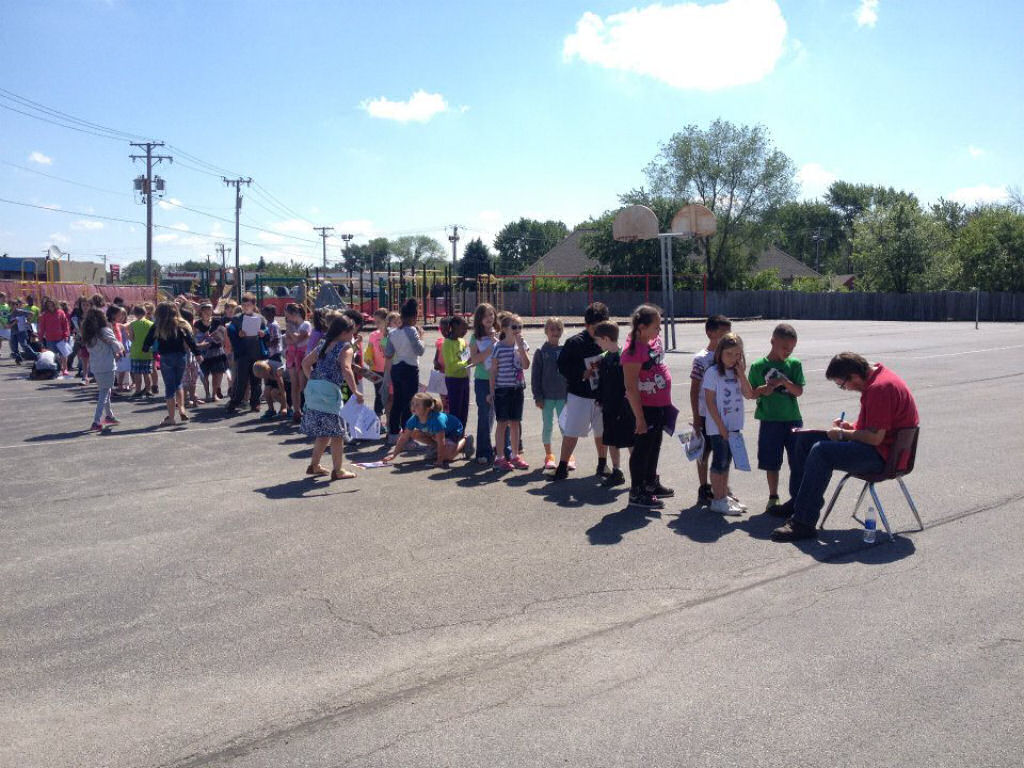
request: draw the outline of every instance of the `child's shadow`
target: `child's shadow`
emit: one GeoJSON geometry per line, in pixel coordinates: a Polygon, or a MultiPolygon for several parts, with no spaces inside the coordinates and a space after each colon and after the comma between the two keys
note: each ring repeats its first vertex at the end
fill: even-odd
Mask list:
{"type": "Polygon", "coordinates": [[[614,499],[622,491],[604,488],[598,483],[596,478],[586,477],[577,478],[554,481],[547,480],[544,484],[528,489],[527,493],[543,497],[547,501],[553,502],[562,507],[577,508],[589,505],[603,505],[614,499]]]}
{"type": "Polygon", "coordinates": [[[730,533],[740,525],[730,523],[723,515],[710,511],[707,507],[696,505],[681,511],[677,519],[667,525],[678,535],[686,537],[698,543],[712,543],[718,541],[721,537],[730,533]]]}
{"type": "Polygon", "coordinates": [[[274,500],[321,497],[358,492],[359,488],[351,488],[344,490],[328,490],[331,486],[325,483],[318,483],[312,476],[300,479],[289,481],[275,485],[254,489],[255,492],[263,494],[267,499],[274,500]]]}
{"type": "Polygon", "coordinates": [[[652,519],[661,519],[661,513],[657,510],[644,510],[628,506],[622,510],[606,515],[598,523],[587,530],[586,534],[591,545],[600,545],[604,546],[618,544],[623,540],[624,535],[632,531],[639,530],[649,525],[652,519]]]}

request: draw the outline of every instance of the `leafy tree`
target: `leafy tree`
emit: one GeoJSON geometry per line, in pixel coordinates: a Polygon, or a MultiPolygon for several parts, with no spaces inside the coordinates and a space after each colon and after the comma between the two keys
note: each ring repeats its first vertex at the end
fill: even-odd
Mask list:
{"type": "MultiPolygon", "coordinates": [[[[146,285],[146,281],[145,277],[146,273],[146,262],[145,259],[131,262],[122,268],[120,274],[120,282],[124,284],[146,285]]],[[[160,264],[154,260],[152,265],[153,275],[158,280],[162,272],[160,264]]]]}
{"type": "Polygon", "coordinates": [[[498,254],[497,272],[501,274],[518,274],[537,261],[568,235],[569,231],[564,222],[551,220],[543,222],[532,219],[521,218],[504,226],[495,238],[494,246],[498,254]]]}
{"type": "Polygon", "coordinates": [[[784,287],[777,268],[771,268],[759,272],[751,276],[747,287],[751,290],[780,290],[784,287]]]}
{"type": "Polygon", "coordinates": [[[398,258],[403,267],[410,267],[415,268],[420,266],[420,262],[430,258],[443,259],[445,255],[445,250],[441,243],[435,239],[422,234],[411,236],[404,236],[390,242],[390,250],[393,255],[398,258]]]}
{"type": "Polygon", "coordinates": [[[774,209],[795,197],[795,168],[791,160],[775,147],[765,126],[741,126],[719,119],[703,130],[692,124],[675,134],[662,146],[658,155],[645,169],[653,194],[665,197],[690,200],[703,204],[717,215],[717,232],[709,242],[710,280],[714,288],[723,288],[743,280],[751,262],[750,246],[757,239],[758,231],[754,224],[774,209]]]}
{"type": "Polygon", "coordinates": [[[905,293],[923,286],[923,277],[929,268],[932,254],[942,248],[948,240],[945,230],[924,214],[912,196],[893,198],[897,201],[887,206],[877,206],[861,214],[855,224],[857,233],[854,245],[854,263],[858,266],[864,288],[905,293]]]}
{"type": "Polygon", "coordinates": [[[827,291],[829,287],[827,280],[822,278],[806,277],[795,277],[790,286],[791,290],[802,292],[820,292],[827,291]]]}
{"type": "Polygon", "coordinates": [[[257,271],[264,272],[267,268],[267,263],[264,257],[261,255],[257,264],[257,271]]]}
{"type": "Polygon", "coordinates": [[[845,267],[848,252],[847,233],[843,216],[824,202],[787,202],[769,213],[763,223],[764,237],[784,251],[820,272],[824,273],[830,269],[839,270],[845,267]]]}
{"type": "Polygon", "coordinates": [[[958,235],[967,222],[967,209],[963,204],[940,197],[938,202],[931,205],[930,210],[933,217],[946,228],[951,235],[958,235]]]}
{"type": "Polygon", "coordinates": [[[1024,213],[1019,213],[1009,206],[994,206],[979,209],[970,217],[953,247],[962,271],[965,288],[974,287],[989,291],[1024,291],[1024,213]]]}
{"type": "Polygon", "coordinates": [[[458,274],[467,277],[474,277],[480,274],[489,274],[492,269],[492,255],[490,250],[479,237],[468,242],[461,259],[458,263],[458,274]]]}

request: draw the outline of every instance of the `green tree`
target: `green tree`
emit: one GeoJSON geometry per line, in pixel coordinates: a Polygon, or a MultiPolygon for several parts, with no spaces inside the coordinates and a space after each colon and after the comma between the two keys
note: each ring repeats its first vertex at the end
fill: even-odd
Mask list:
{"type": "Polygon", "coordinates": [[[784,287],[777,268],[771,268],[759,272],[751,276],[747,287],[750,290],[780,290],[784,287]]]}
{"type": "Polygon", "coordinates": [[[495,238],[494,247],[498,254],[497,273],[502,274],[518,274],[535,263],[568,235],[569,231],[564,222],[551,220],[543,222],[532,219],[521,218],[517,221],[505,225],[495,238]]]}
{"type": "Polygon", "coordinates": [[[1009,206],[994,206],[978,209],[970,217],[953,247],[961,269],[965,288],[976,287],[982,290],[1024,292],[1024,213],[1019,213],[1009,206]]]}
{"type": "Polygon", "coordinates": [[[843,216],[826,203],[804,201],[785,203],[769,213],[762,222],[764,235],[767,241],[820,272],[835,271],[845,271],[846,259],[848,254],[847,233],[843,216]]]}
{"type": "Polygon", "coordinates": [[[930,206],[930,212],[934,219],[947,229],[950,235],[957,236],[967,223],[967,209],[963,204],[940,197],[938,201],[930,206]]]}
{"type": "Polygon", "coordinates": [[[401,263],[403,267],[417,268],[421,266],[420,262],[429,259],[443,259],[445,255],[445,250],[441,243],[435,239],[421,234],[422,235],[404,236],[390,242],[390,251],[401,263]]]}
{"type": "Polygon", "coordinates": [[[714,288],[719,289],[744,281],[751,262],[751,247],[760,235],[756,223],[777,207],[795,198],[795,166],[787,155],[775,148],[766,127],[738,125],[719,119],[703,130],[692,124],[675,134],[660,148],[660,152],[645,170],[652,192],[662,197],[691,200],[703,204],[717,215],[717,232],[709,242],[710,280],[714,288]]]}
{"type": "MultiPolygon", "coordinates": [[[[131,262],[122,268],[120,274],[120,283],[127,284],[145,285],[146,264],[146,260],[140,260],[131,262]]],[[[153,274],[154,278],[159,279],[162,272],[161,265],[154,260],[152,264],[153,274]]]]}
{"type": "Polygon", "coordinates": [[[862,213],[855,223],[856,233],[853,257],[864,287],[870,289],[903,293],[924,287],[924,276],[930,268],[932,255],[947,245],[948,236],[943,228],[922,212],[914,197],[895,197],[895,202],[890,205],[876,206],[862,213]]]}
{"type": "Polygon", "coordinates": [[[492,269],[492,255],[490,250],[479,237],[468,242],[461,259],[458,263],[458,274],[467,277],[474,277],[480,274],[489,274],[492,269]]]}

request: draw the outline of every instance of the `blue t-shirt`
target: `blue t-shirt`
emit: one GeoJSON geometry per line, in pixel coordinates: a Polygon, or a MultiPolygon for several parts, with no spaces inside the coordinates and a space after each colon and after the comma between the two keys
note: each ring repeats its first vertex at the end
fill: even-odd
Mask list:
{"type": "Polygon", "coordinates": [[[411,416],[404,426],[409,430],[418,430],[433,435],[444,432],[446,439],[456,441],[463,436],[463,425],[458,418],[448,413],[439,412],[431,414],[425,423],[421,422],[415,415],[411,416]]]}

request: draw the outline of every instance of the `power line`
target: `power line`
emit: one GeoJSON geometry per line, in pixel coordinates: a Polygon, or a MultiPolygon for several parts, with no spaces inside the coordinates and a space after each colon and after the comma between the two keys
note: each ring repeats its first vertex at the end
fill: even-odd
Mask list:
{"type": "Polygon", "coordinates": [[[146,138],[138,135],[90,122],[31,100],[0,87],[0,97],[39,111],[64,121],[76,123],[86,128],[118,136],[123,140],[142,140],[146,138]]]}
{"type": "Polygon", "coordinates": [[[128,193],[110,190],[75,181],[50,174],[41,171],[4,160],[0,160],[0,164],[6,165],[12,167],[28,172],[70,184],[106,193],[127,197],[132,196],[128,193]]]}

